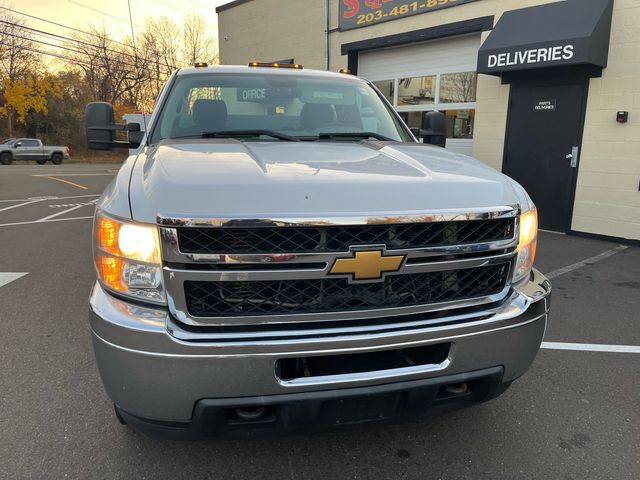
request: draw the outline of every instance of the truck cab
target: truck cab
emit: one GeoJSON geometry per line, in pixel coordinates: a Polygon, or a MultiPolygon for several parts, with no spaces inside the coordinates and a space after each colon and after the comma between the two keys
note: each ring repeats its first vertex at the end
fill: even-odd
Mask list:
{"type": "Polygon", "coordinates": [[[137,124],[116,125],[111,105],[96,102],[87,106],[87,136],[90,148],[136,148],[98,202],[94,226],[94,259],[97,277],[89,302],[93,345],[102,380],[120,421],[152,435],[174,438],[204,438],[245,430],[298,431],[441,413],[496,398],[529,368],[539,349],[547,323],[552,286],[533,266],[537,239],[537,212],[521,185],[478,161],[419,141],[372,83],[348,74],[306,70],[298,65],[253,64],[245,67],[196,67],[177,71],[165,87],[143,137],[137,124]],[[118,129],[129,133],[129,141],[115,140],[118,129]]]}
{"type": "Polygon", "coordinates": [[[44,152],[42,143],[39,139],[19,138],[12,144],[13,152],[13,158],[16,160],[42,160],[44,152]]]}

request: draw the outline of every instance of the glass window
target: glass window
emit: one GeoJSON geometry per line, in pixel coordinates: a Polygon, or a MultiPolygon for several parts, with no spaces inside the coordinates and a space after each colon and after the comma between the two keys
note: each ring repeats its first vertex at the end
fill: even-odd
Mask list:
{"type": "Polygon", "coordinates": [[[435,100],[436,76],[429,76],[427,77],[417,77],[400,79],[398,86],[398,107],[425,104],[433,104],[435,100]]]}
{"type": "Polygon", "coordinates": [[[474,108],[469,110],[448,110],[444,112],[446,117],[447,138],[466,139],[473,139],[473,133],[475,114],[474,108]]]}
{"type": "MultiPolygon", "coordinates": [[[[475,109],[467,110],[448,110],[444,111],[446,122],[446,137],[453,139],[473,139],[473,133],[475,114],[475,109]]],[[[410,112],[400,112],[400,115],[410,128],[423,128],[423,120],[427,111],[412,111],[410,112]]]]}
{"type": "Polygon", "coordinates": [[[427,113],[424,111],[413,111],[411,112],[400,112],[400,115],[408,126],[411,128],[422,128],[424,115],[427,113]]]}
{"type": "Polygon", "coordinates": [[[477,72],[461,72],[463,73],[442,74],[440,82],[440,103],[460,103],[475,102],[476,98],[477,72]]]}
{"type": "Polygon", "coordinates": [[[380,91],[383,95],[389,102],[393,104],[394,100],[394,80],[384,80],[382,81],[378,81],[372,82],[380,91]]]}
{"type": "Polygon", "coordinates": [[[152,135],[151,142],[156,143],[164,138],[198,137],[205,133],[244,130],[269,130],[312,140],[317,139],[319,134],[373,132],[396,141],[406,141],[410,138],[388,106],[384,104],[378,94],[365,82],[351,76],[339,79],[287,74],[258,74],[253,72],[249,74],[224,74],[208,73],[179,75],[168,96],[152,135]]]}

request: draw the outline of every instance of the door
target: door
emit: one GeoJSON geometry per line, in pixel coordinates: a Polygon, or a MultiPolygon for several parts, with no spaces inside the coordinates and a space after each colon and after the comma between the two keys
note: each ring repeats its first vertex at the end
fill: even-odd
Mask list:
{"type": "Polygon", "coordinates": [[[555,84],[512,84],[503,169],[504,173],[516,180],[525,188],[538,208],[540,229],[565,232],[570,230],[583,127],[587,88],[587,79],[573,83],[555,84]]]}
{"type": "Polygon", "coordinates": [[[28,158],[31,160],[39,160],[43,158],[43,149],[41,143],[37,140],[24,140],[28,148],[28,158]]]}
{"type": "Polygon", "coordinates": [[[25,139],[19,139],[14,145],[13,155],[14,159],[19,160],[25,160],[29,159],[29,147],[25,139]]]}

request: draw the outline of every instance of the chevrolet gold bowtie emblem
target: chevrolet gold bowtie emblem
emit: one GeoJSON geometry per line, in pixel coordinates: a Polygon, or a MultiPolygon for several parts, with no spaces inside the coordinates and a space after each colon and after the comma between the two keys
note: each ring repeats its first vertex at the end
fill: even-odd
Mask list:
{"type": "Polygon", "coordinates": [[[356,251],[353,258],[341,258],[336,260],[329,274],[351,274],[353,280],[376,280],[381,279],[384,273],[391,272],[395,272],[399,270],[404,260],[405,256],[383,256],[380,250],[374,251],[356,251]]]}

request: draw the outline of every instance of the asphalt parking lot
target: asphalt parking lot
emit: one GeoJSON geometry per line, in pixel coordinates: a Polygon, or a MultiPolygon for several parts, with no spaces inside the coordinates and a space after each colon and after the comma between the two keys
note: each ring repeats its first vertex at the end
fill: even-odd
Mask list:
{"type": "Polygon", "coordinates": [[[153,440],[119,425],[102,387],[93,358],[87,319],[87,299],[94,277],[91,255],[91,215],[100,192],[113,177],[117,165],[18,165],[0,168],[0,324],[3,333],[0,351],[0,478],[145,479],[281,478],[302,479],[352,478],[357,479],[640,479],[640,247],[541,232],[536,267],[553,277],[552,315],[542,350],[529,373],[493,402],[445,416],[395,425],[294,437],[198,443],[178,443],[153,440]]]}

